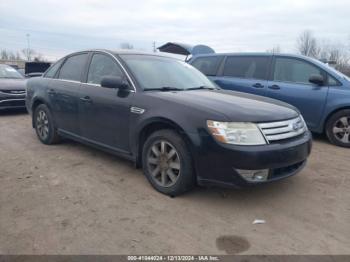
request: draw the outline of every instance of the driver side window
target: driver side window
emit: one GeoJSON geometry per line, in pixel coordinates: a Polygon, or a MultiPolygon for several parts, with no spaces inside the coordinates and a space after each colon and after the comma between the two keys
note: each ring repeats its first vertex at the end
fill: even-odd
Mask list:
{"type": "Polygon", "coordinates": [[[92,58],[91,63],[89,69],[87,83],[100,85],[101,83],[102,78],[106,76],[120,77],[124,76],[120,68],[117,64],[116,61],[109,56],[102,54],[94,54],[92,58]]]}
{"type": "Polygon", "coordinates": [[[293,83],[306,84],[310,84],[309,79],[311,75],[322,75],[322,71],[318,68],[310,64],[300,60],[291,58],[276,58],[274,73],[273,77],[274,81],[289,82],[293,83]]]}

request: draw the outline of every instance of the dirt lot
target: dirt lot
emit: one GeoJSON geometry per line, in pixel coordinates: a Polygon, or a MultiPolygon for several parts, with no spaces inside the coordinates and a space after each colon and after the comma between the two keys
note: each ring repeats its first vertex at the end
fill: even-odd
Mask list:
{"type": "Polygon", "coordinates": [[[316,138],[310,161],[302,173],[289,179],[250,190],[231,190],[199,188],[181,197],[170,198],[153,191],[140,170],[134,169],[131,163],[110,155],[70,141],[54,146],[45,146],[39,142],[30,124],[30,117],[24,113],[0,113],[0,254],[146,254],[196,254],[200,253],[221,254],[231,253],[250,254],[350,254],[350,150],[332,146],[323,138],[316,138]],[[254,219],[265,219],[265,224],[252,225],[254,219]]]}

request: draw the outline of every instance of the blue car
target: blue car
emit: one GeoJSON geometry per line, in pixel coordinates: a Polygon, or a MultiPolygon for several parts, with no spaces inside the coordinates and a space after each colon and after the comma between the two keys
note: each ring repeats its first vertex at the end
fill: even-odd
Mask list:
{"type": "MultiPolygon", "coordinates": [[[[188,62],[206,75],[220,87],[225,89],[249,93],[272,98],[280,100],[295,106],[300,110],[310,130],[316,133],[325,133],[331,142],[339,146],[350,147],[350,79],[346,76],[326,64],[314,59],[305,56],[286,54],[256,53],[234,53],[218,54],[210,50],[205,54],[195,54],[191,53],[192,49],[187,49],[188,53],[193,55],[188,62]]],[[[180,44],[168,43],[165,47],[187,47],[180,44]]],[[[160,46],[160,51],[168,51],[164,50],[160,46]]]]}

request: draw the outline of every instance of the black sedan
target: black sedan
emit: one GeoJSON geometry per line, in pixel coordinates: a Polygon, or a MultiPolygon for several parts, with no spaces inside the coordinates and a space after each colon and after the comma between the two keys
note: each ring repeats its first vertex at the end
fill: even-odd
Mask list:
{"type": "Polygon", "coordinates": [[[28,80],[26,105],[28,110],[32,115],[32,123],[41,142],[48,144],[57,143],[62,136],[87,144],[132,160],[137,166],[142,167],[145,175],[154,188],[165,194],[178,195],[190,189],[196,184],[205,185],[212,184],[226,186],[246,186],[264,183],[294,175],[302,169],[311,150],[311,136],[300,113],[293,107],[282,102],[247,94],[221,90],[199,71],[188,64],[173,58],[152,54],[122,51],[90,50],[68,55],[57,62],[41,77],[28,80]]]}
{"type": "Polygon", "coordinates": [[[24,77],[16,70],[10,66],[2,64],[0,64],[0,110],[5,109],[25,108],[26,81],[24,77]]]}

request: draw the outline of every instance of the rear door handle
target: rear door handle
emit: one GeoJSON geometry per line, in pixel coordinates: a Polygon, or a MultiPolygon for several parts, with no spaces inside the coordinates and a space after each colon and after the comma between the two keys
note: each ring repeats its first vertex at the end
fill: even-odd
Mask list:
{"type": "Polygon", "coordinates": [[[90,97],[89,96],[85,96],[85,97],[79,99],[83,102],[86,103],[92,103],[92,101],[90,97]]]}
{"type": "Polygon", "coordinates": [[[273,85],[268,87],[269,89],[278,90],[280,89],[280,86],[276,85],[273,85]]]}
{"type": "Polygon", "coordinates": [[[256,88],[265,88],[263,87],[265,86],[260,83],[257,83],[253,84],[253,87],[256,88]]]}

